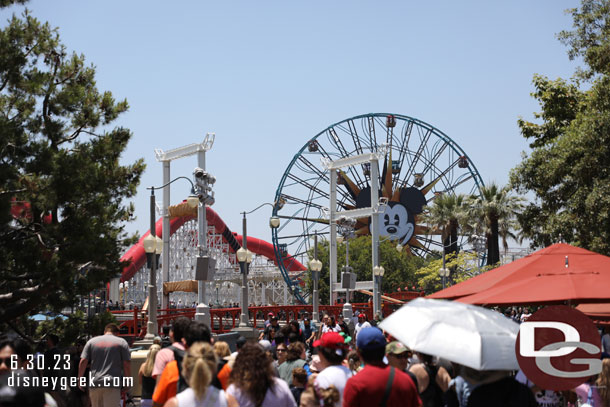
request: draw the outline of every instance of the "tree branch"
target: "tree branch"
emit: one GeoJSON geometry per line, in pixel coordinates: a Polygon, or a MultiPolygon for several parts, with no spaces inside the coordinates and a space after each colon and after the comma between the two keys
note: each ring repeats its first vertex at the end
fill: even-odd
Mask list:
{"type": "Polygon", "coordinates": [[[39,284],[33,287],[26,287],[18,289],[10,293],[0,294],[0,303],[5,303],[10,302],[14,300],[23,298],[34,292],[39,291],[43,284],[39,284]]]}
{"type": "Polygon", "coordinates": [[[5,307],[0,307],[0,323],[4,322],[8,322],[15,319],[17,317],[31,311],[45,299],[47,294],[49,294],[55,288],[53,284],[48,284],[40,290],[38,294],[31,297],[27,300],[21,301],[13,305],[8,305],[5,307]]]}
{"type": "Polygon", "coordinates": [[[84,124],[77,129],[69,136],[62,139],[57,142],[57,145],[59,145],[65,142],[72,141],[78,137],[83,130],[84,128],[84,124]]]}
{"type": "Polygon", "coordinates": [[[13,194],[27,191],[27,188],[23,188],[23,189],[14,190],[0,191],[0,195],[5,194],[13,194]]]}
{"type": "MultiPolygon", "coordinates": [[[[53,51],[54,60],[53,75],[51,80],[50,80],[48,88],[43,101],[43,107],[42,111],[45,128],[49,129],[51,126],[48,108],[50,98],[52,91],[54,87],[54,79],[57,75],[60,63],[60,55],[53,51]]],[[[50,134],[46,135],[51,139],[51,143],[54,149],[56,149],[57,145],[54,139],[53,139],[50,134]]]]}

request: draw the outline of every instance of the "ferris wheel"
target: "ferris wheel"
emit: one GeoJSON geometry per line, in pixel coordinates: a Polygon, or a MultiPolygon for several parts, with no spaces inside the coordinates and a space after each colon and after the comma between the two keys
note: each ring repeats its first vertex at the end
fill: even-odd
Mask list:
{"type": "MultiPolygon", "coordinates": [[[[436,196],[443,194],[480,194],[479,188],[483,185],[479,172],[460,146],[443,132],[420,120],[403,115],[383,113],[374,113],[353,117],[331,125],[306,142],[293,158],[284,173],[276,191],[273,215],[282,219],[281,226],[272,230],[274,249],[282,275],[298,300],[305,301],[297,277],[288,272],[292,261],[305,259],[313,242],[314,233],[321,236],[329,235],[330,172],[326,171],[322,163],[369,153],[384,152],[379,160],[379,171],[371,171],[370,163],[345,168],[337,173],[337,212],[370,206],[371,173],[379,173],[379,195],[388,201],[379,223],[380,238],[393,240],[409,254],[423,256],[434,251],[442,251],[443,244],[438,233],[420,223],[423,206],[432,204],[436,196]]],[[[355,236],[370,235],[370,218],[360,218],[354,225],[355,236]]]]}

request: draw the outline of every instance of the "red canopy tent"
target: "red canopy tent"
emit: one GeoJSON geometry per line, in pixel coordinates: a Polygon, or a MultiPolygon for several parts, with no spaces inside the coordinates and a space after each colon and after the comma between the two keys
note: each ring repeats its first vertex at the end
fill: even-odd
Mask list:
{"type": "Polygon", "coordinates": [[[581,304],[576,307],[576,309],[582,312],[586,315],[590,317],[593,321],[600,325],[610,325],[610,303],[600,303],[598,304],[581,304]]]}
{"type": "Polygon", "coordinates": [[[485,305],[550,304],[562,303],[568,301],[575,303],[608,302],[610,298],[610,258],[587,250],[562,243],[558,243],[540,250],[525,257],[428,296],[428,298],[445,299],[454,299],[465,303],[485,305]]]}

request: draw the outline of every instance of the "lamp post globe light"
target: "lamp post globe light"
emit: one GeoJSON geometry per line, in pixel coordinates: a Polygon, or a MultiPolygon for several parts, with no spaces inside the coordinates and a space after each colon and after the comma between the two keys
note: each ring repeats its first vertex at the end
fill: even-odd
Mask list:
{"type": "Polygon", "coordinates": [[[322,269],[323,265],[321,261],[317,259],[317,232],[314,235],[314,259],[309,262],[309,267],[312,273],[313,283],[312,308],[313,306],[312,319],[316,324],[319,323],[319,295],[318,288],[320,272],[322,269]]]}
{"type": "Polygon", "coordinates": [[[276,216],[272,216],[269,220],[269,224],[271,228],[278,228],[280,225],[280,218],[276,216]]]}
{"type": "Polygon", "coordinates": [[[249,265],[252,260],[252,253],[248,250],[242,246],[236,253],[236,256],[241,268],[242,280],[241,311],[239,327],[241,328],[245,328],[249,327],[248,294],[247,279],[249,265]]]}
{"type": "Polygon", "coordinates": [[[199,199],[197,195],[195,195],[194,190],[191,190],[191,194],[188,196],[186,201],[188,206],[191,208],[195,208],[197,207],[199,203],[199,199]]]}
{"type": "Polygon", "coordinates": [[[442,288],[445,289],[446,287],[446,278],[449,277],[450,273],[450,270],[447,268],[443,266],[443,267],[439,269],[439,274],[442,280],[442,288]]]}
{"type": "MultiPolygon", "coordinates": [[[[158,333],[157,314],[157,297],[156,276],[156,272],[158,265],[158,259],[163,249],[163,240],[156,236],[154,226],[151,226],[151,231],[147,237],[143,239],[143,244],[150,267],[150,281],[148,287],[148,312],[147,333],[144,339],[151,342],[158,333]]],[[[152,211],[153,216],[152,221],[154,224],[154,195],[152,195],[151,203],[153,204],[152,211]]]]}

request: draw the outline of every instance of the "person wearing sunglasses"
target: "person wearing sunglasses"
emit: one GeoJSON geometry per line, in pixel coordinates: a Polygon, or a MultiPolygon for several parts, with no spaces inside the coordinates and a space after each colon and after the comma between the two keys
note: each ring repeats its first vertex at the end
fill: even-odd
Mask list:
{"type": "Polygon", "coordinates": [[[417,388],[417,377],[411,372],[408,369],[413,353],[409,348],[400,342],[396,341],[392,341],[386,345],[386,358],[389,365],[408,374],[417,388]]]}
{"type": "Polygon", "coordinates": [[[400,342],[396,341],[392,341],[386,345],[386,356],[389,365],[394,367],[402,371],[406,371],[409,363],[409,359],[412,355],[411,350],[400,342]]]}

